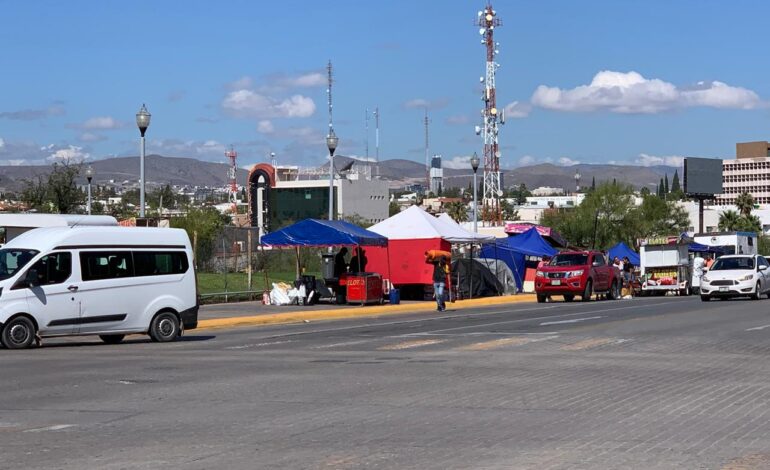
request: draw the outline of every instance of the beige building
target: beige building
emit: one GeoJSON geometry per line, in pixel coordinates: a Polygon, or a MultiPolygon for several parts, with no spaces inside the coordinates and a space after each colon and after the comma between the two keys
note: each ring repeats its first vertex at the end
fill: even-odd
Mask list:
{"type": "Polygon", "coordinates": [[[770,204],[770,145],[767,141],[736,143],[736,159],[723,161],[723,194],[716,196],[716,205],[733,205],[738,195],[744,192],[752,194],[756,204],[770,204]]]}

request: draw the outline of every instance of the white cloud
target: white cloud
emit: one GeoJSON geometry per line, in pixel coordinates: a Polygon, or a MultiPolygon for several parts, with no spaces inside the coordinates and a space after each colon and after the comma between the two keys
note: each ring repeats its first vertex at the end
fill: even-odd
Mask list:
{"type": "Polygon", "coordinates": [[[469,123],[470,121],[469,117],[466,115],[461,115],[456,115],[450,116],[446,119],[446,123],[452,125],[464,125],[469,123]]]}
{"type": "Polygon", "coordinates": [[[47,158],[48,161],[53,162],[64,161],[77,162],[81,162],[89,158],[90,154],[82,149],[84,148],[82,147],[71,145],[61,148],[56,148],[53,144],[43,147],[51,152],[47,158]]]}
{"type": "Polygon", "coordinates": [[[235,90],[248,89],[253,87],[253,78],[245,76],[225,85],[227,89],[235,91],[235,90]]]}
{"type": "Polygon", "coordinates": [[[21,159],[12,159],[6,161],[6,164],[10,166],[20,166],[28,164],[27,160],[21,159]]]}
{"type": "Polygon", "coordinates": [[[79,126],[80,128],[88,130],[105,130],[116,129],[120,128],[125,127],[125,123],[117,120],[109,116],[102,116],[100,117],[95,117],[88,119],[79,126]]]}
{"type": "Polygon", "coordinates": [[[249,89],[242,89],[228,93],[221,105],[227,113],[240,117],[253,117],[261,119],[278,118],[301,118],[313,116],[316,108],[314,102],[311,98],[300,95],[296,95],[283,99],[279,99],[263,95],[249,89]]]}
{"type": "Polygon", "coordinates": [[[456,169],[472,171],[470,163],[471,156],[456,156],[450,159],[445,159],[441,162],[443,167],[449,169],[456,169]]]}
{"type": "Polygon", "coordinates": [[[403,107],[407,109],[424,109],[433,110],[440,109],[448,105],[449,101],[447,98],[439,98],[435,100],[430,100],[422,98],[416,98],[407,101],[403,103],[403,107]]]}
{"type": "Polygon", "coordinates": [[[530,113],[532,109],[532,105],[528,103],[521,103],[518,101],[514,101],[504,107],[506,118],[523,118],[527,117],[530,113]]]}
{"type": "Polygon", "coordinates": [[[580,161],[575,160],[568,157],[562,157],[558,159],[558,164],[562,166],[572,166],[580,164],[580,161]]]}
{"type": "Polygon", "coordinates": [[[84,132],[77,138],[82,142],[95,142],[107,140],[107,137],[93,133],[88,132],[84,132]]]}
{"type": "Polygon", "coordinates": [[[528,155],[524,155],[526,156],[521,157],[518,161],[519,166],[527,166],[532,165],[536,163],[536,161],[535,157],[528,155]]]}
{"type": "Polygon", "coordinates": [[[655,166],[661,166],[682,167],[685,157],[683,156],[654,156],[643,153],[636,158],[635,163],[638,165],[646,167],[655,166]]]}
{"type": "Polygon", "coordinates": [[[275,130],[273,123],[269,120],[260,120],[257,127],[257,131],[264,134],[270,134],[274,132],[275,130]]]}
{"type": "Polygon", "coordinates": [[[752,109],[765,105],[754,91],[739,87],[734,87],[718,81],[700,82],[694,87],[679,87],[659,79],[648,79],[636,72],[601,71],[595,75],[591,83],[570,89],[563,89],[541,85],[535,91],[531,99],[532,104],[550,110],[573,112],[605,111],[628,114],[651,114],[683,107],[704,107],[742,109],[752,109]]]}
{"type": "Polygon", "coordinates": [[[56,104],[43,109],[25,109],[13,111],[6,111],[0,112],[0,118],[4,118],[12,120],[23,120],[27,121],[32,120],[37,120],[51,117],[64,115],[66,112],[62,105],[56,104]]]}
{"type": "Polygon", "coordinates": [[[5,146],[5,142],[1,137],[0,139],[0,149],[4,148],[5,146]]]}
{"type": "Polygon", "coordinates": [[[325,86],[327,83],[327,79],[321,72],[313,72],[295,76],[279,76],[274,79],[275,84],[288,88],[301,88],[325,86]]]}

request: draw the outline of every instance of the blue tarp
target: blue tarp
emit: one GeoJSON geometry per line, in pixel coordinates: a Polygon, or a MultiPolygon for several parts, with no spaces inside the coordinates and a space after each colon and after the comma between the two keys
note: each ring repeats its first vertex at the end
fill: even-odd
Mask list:
{"type": "Polygon", "coordinates": [[[726,251],[719,247],[713,246],[703,245],[699,243],[693,242],[688,245],[689,252],[708,253],[722,254],[726,251]]]}
{"type": "Polygon", "coordinates": [[[510,248],[530,256],[552,256],[559,252],[549,244],[538,232],[534,227],[519,235],[509,237],[503,240],[510,248]]]}
{"type": "Polygon", "coordinates": [[[634,251],[624,243],[620,242],[608,250],[608,255],[611,261],[617,256],[621,261],[624,257],[628,257],[630,261],[633,266],[640,266],[640,258],[639,254],[634,251]]]}
{"type": "Polygon", "coordinates": [[[513,273],[517,287],[520,291],[523,287],[523,281],[525,277],[526,267],[526,256],[531,256],[538,257],[555,255],[558,251],[542,238],[535,228],[533,228],[519,235],[498,239],[497,238],[494,244],[485,244],[481,250],[481,258],[487,258],[498,259],[506,263],[513,273]]]}
{"type": "Polygon", "coordinates": [[[333,221],[313,219],[306,219],[277,231],[265,235],[260,239],[263,245],[278,247],[284,247],[288,246],[297,247],[343,246],[387,246],[388,241],[386,237],[362,228],[356,225],[343,221],[333,221]]]}

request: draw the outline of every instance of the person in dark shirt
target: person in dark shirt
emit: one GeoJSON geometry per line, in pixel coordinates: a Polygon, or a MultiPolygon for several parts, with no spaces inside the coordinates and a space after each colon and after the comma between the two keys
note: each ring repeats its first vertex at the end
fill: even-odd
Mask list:
{"type": "Polygon", "coordinates": [[[351,259],[350,266],[350,271],[352,272],[361,273],[365,272],[366,266],[368,261],[365,255],[365,251],[358,246],[354,255],[351,259]]]}
{"type": "Polygon", "coordinates": [[[347,264],[345,259],[345,255],[346,255],[348,251],[346,247],[342,247],[339,252],[335,255],[334,262],[334,277],[339,279],[340,275],[347,272],[347,264]]]}
{"type": "Polygon", "coordinates": [[[437,311],[441,312],[446,309],[444,299],[444,291],[446,284],[446,278],[447,274],[446,265],[446,257],[442,256],[439,259],[431,261],[434,266],[433,277],[433,282],[435,297],[437,304],[437,311]]]}

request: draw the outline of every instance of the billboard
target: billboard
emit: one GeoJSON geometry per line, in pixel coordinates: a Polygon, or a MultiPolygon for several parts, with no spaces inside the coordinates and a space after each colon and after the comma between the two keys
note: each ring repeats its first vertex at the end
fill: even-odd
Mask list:
{"type": "Polygon", "coordinates": [[[684,165],[683,188],[686,195],[701,195],[708,196],[722,193],[722,175],[723,161],[720,159],[698,158],[684,158],[684,165]]]}

